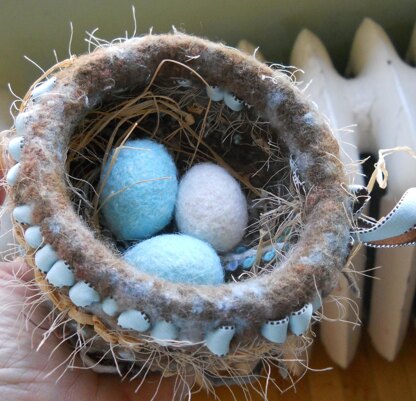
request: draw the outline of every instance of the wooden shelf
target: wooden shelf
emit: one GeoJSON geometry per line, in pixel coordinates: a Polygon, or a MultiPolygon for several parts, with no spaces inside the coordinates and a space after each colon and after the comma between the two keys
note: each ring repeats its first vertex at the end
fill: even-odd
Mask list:
{"type": "MultiPolygon", "coordinates": [[[[296,389],[289,389],[283,394],[271,384],[268,396],[268,401],[367,401],[416,401],[416,329],[411,326],[406,339],[403,348],[394,362],[389,362],[382,358],[374,349],[367,334],[363,336],[360,343],[358,353],[349,368],[345,370],[334,366],[319,341],[313,346],[309,367],[315,371],[308,372],[296,385],[296,389]],[[333,367],[329,370],[321,370],[333,367]]],[[[264,401],[264,398],[251,389],[249,397],[239,386],[232,386],[232,392],[225,387],[218,388],[215,395],[222,401],[231,401],[250,400],[250,396],[252,401],[264,401]]],[[[192,396],[192,401],[214,401],[216,397],[207,395],[204,391],[192,396]]],[[[280,378],[276,369],[273,374],[277,384],[283,389],[289,387],[290,383],[280,378]]]]}

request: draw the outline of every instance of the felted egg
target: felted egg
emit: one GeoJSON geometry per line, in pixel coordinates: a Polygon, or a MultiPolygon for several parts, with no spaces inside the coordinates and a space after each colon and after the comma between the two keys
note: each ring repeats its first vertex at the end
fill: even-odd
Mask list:
{"type": "Polygon", "coordinates": [[[224,282],[224,275],[219,256],[209,244],[200,240],[186,235],[176,234],[163,234],[144,241],[127,250],[123,258],[130,264],[143,272],[175,283],[204,284],[218,285],[224,282]]]}
{"type": "Polygon", "coordinates": [[[105,220],[105,224],[119,240],[134,240],[147,238],[163,229],[172,219],[178,189],[177,172],[175,164],[171,156],[163,145],[147,139],[129,140],[120,148],[113,149],[103,169],[101,176],[101,181],[103,188],[100,198],[101,209],[105,220]]]}
{"type": "Polygon", "coordinates": [[[217,165],[209,163],[202,163],[191,168],[182,179],[179,185],[175,216],[179,231],[210,243],[218,252],[225,252],[230,250],[240,242],[244,235],[248,220],[247,202],[239,184],[225,169],[217,165]]]}

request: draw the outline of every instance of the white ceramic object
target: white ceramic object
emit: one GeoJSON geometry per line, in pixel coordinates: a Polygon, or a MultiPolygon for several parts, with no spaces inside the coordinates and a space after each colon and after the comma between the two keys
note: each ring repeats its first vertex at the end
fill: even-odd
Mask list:
{"type": "MultiPolygon", "coordinates": [[[[362,80],[361,91],[371,95],[371,106],[367,110],[366,117],[369,121],[368,132],[368,148],[362,150],[377,154],[378,149],[388,149],[400,146],[406,146],[416,150],[416,69],[400,58],[387,34],[380,26],[370,19],[365,19],[357,30],[351,50],[350,65],[350,73],[362,80]]],[[[406,335],[416,287],[416,247],[404,247],[391,249],[377,249],[374,265],[383,267],[374,271],[374,278],[372,286],[368,330],[374,346],[383,357],[392,361],[396,356],[406,335]]],[[[407,189],[416,186],[415,161],[403,152],[387,157],[386,162],[389,175],[387,194],[381,198],[379,216],[385,216],[393,209],[397,201],[407,189]]]]}

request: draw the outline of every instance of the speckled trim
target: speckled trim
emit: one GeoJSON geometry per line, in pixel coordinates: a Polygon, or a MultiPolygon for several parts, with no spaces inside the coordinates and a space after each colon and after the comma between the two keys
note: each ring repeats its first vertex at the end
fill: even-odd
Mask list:
{"type": "MultiPolygon", "coordinates": [[[[235,337],[250,337],[257,334],[264,323],[284,318],[313,300],[317,293],[327,295],[337,283],[339,273],[349,254],[349,225],[347,215],[348,194],[343,188],[346,181],[338,155],[338,145],[329,127],[312,104],[283,73],[274,70],[237,50],[184,34],[168,34],[133,38],[123,43],[98,49],[92,53],[74,59],[70,65],[54,75],[52,81],[47,81],[47,88],[34,96],[19,116],[20,131],[24,131],[24,140],[18,176],[13,187],[12,196],[15,206],[29,205],[33,213],[30,224],[40,226],[44,242],[51,245],[60,259],[66,261],[71,267],[76,280],[90,283],[98,293],[101,300],[111,296],[116,302],[120,311],[133,309],[145,312],[151,322],[166,320],[180,328],[180,339],[203,338],[203,333],[225,325],[235,327],[235,337]],[[298,168],[298,172],[308,192],[305,208],[305,224],[299,243],[291,250],[287,261],[272,273],[239,283],[216,286],[193,286],[170,283],[141,273],[124,262],[96,239],[93,231],[81,220],[71,204],[65,180],[65,159],[70,138],[81,119],[103,101],[114,101],[123,93],[140,93],[148,83],[156,69],[164,60],[176,60],[189,66],[205,78],[210,85],[220,87],[254,107],[256,111],[271,123],[276,132],[287,146],[298,168]]],[[[167,62],[161,68],[159,76],[193,79],[189,71],[179,65],[167,62]]],[[[110,330],[118,330],[117,317],[108,316],[96,307],[82,309],[97,315],[110,330]]]]}

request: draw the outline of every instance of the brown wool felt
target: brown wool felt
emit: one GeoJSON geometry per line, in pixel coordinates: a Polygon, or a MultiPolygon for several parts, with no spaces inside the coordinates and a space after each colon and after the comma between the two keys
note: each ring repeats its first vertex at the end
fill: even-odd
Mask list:
{"type": "MultiPolygon", "coordinates": [[[[93,53],[74,58],[65,68],[53,74],[57,82],[50,91],[27,103],[23,109],[26,129],[19,179],[13,190],[12,196],[15,205],[29,204],[34,206],[34,224],[40,225],[46,243],[51,244],[61,258],[67,261],[74,269],[76,279],[88,282],[97,290],[102,299],[111,295],[117,302],[120,310],[136,309],[145,312],[152,322],[162,319],[172,321],[184,332],[195,331],[197,338],[203,338],[204,333],[221,325],[235,325],[237,339],[255,337],[263,323],[270,319],[280,319],[312,300],[318,292],[324,296],[328,295],[337,283],[340,270],[344,265],[349,253],[348,193],[344,189],[346,180],[338,154],[338,145],[326,122],[302,92],[291,83],[287,76],[234,49],[184,34],[165,34],[134,38],[119,44],[97,49],[93,53]],[[123,95],[136,95],[143,90],[159,66],[158,77],[195,79],[191,72],[182,66],[166,60],[174,60],[192,68],[210,84],[223,88],[254,107],[258,114],[271,123],[273,129],[287,147],[298,167],[300,175],[308,192],[305,207],[304,225],[299,241],[290,252],[287,260],[271,273],[241,282],[215,286],[195,286],[171,283],[142,273],[127,264],[96,238],[95,233],[81,220],[70,199],[65,178],[65,160],[69,139],[80,122],[89,112],[100,107],[102,103],[116,102],[123,95]]],[[[117,319],[107,316],[98,308],[85,308],[80,312],[94,314],[108,330],[119,330],[117,319]]],[[[67,290],[55,290],[65,295],[67,290]]]]}

